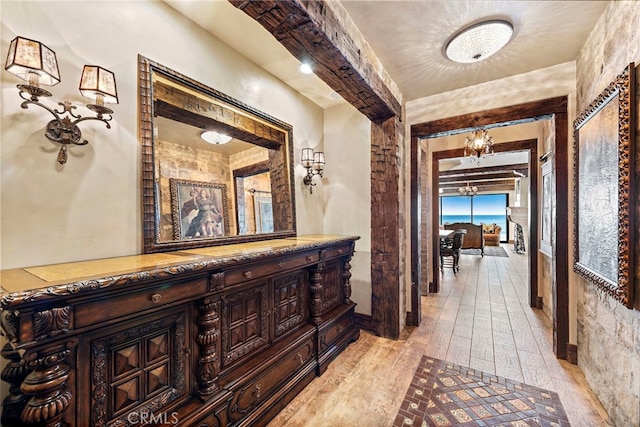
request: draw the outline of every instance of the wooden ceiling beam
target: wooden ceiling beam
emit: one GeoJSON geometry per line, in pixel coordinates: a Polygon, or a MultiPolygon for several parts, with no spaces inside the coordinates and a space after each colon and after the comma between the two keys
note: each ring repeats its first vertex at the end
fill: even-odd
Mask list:
{"type": "Polygon", "coordinates": [[[368,48],[353,38],[345,28],[340,18],[325,2],[292,0],[229,0],[233,5],[253,18],[275,37],[293,56],[303,62],[311,62],[315,74],[372,121],[379,123],[394,116],[402,118],[402,107],[383,78],[377,72],[377,67],[367,56],[368,48]]]}
{"type": "Polygon", "coordinates": [[[506,173],[515,171],[519,173],[522,173],[526,176],[528,176],[528,163],[523,163],[521,164],[515,164],[489,167],[475,168],[460,169],[440,171],[439,174],[440,177],[454,176],[469,175],[478,175],[492,173],[499,173],[504,172],[506,173]]]}
{"type": "Polygon", "coordinates": [[[535,121],[548,118],[555,114],[567,113],[567,96],[559,97],[499,108],[485,111],[470,113],[465,115],[436,120],[426,123],[411,125],[411,137],[432,137],[466,133],[478,128],[488,129],[498,127],[535,121]]]}
{"type": "MultiPolygon", "coordinates": [[[[499,181],[479,183],[469,183],[470,186],[490,188],[488,187],[501,187],[508,186],[512,191],[516,182],[513,180],[510,181],[506,180],[504,181],[499,181]]],[[[465,182],[463,183],[450,183],[442,184],[438,187],[442,188],[457,189],[462,186],[466,186],[468,184],[465,182]]]]}
{"type": "MultiPolygon", "coordinates": [[[[490,193],[507,192],[514,191],[514,182],[508,183],[504,182],[481,185],[473,185],[478,188],[478,192],[483,193],[490,193]]],[[[444,191],[441,194],[447,195],[458,194],[459,185],[441,185],[440,188],[444,191]]]]}
{"type": "Polygon", "coordinates": [[[438,178],[440,183],[463,182],[469,181],[472,182],[485,181],[489,181],[501,179],[513,179],[519,177],[512,173],[506,172],[499,172],[501,173],[479,174],[473,174],[461,175],[442,177],[438,178]]]}

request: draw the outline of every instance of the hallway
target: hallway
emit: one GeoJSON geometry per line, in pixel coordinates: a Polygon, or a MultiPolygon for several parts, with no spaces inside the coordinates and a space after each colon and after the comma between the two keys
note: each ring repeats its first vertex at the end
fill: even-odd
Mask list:
{"type": "Polygon", "coordinates": [[[392,425],[417,365],[423,354],[557,392],[572,426],[596,426],[611,425],[606,413],[591,391],[578,367],[556,359],[553,354],[551,324],[542,311],[529,308],[527,300],[527,256],[515,254],[511,245],[504,245],[509,257],[495,257],[475,255],[461,255],[460,272],[454,275],[450,268],[441,273],[441,292],[422,297],[423,321],[419,328],[408,328],[400,340],[393,341],[362,332],[361,338],[333,361],[324,375],[317,378],[272,421],[269,426],[386,426],[392,425]]]}

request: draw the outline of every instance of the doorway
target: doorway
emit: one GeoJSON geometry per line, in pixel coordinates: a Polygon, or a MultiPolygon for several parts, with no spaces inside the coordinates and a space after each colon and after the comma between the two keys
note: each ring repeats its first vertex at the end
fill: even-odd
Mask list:
{"type": "MultiPolygon", "coordinates": [[[[528,140],[507,142],[494,145],[495,153],[503,152],[524,151],[528,152],[528,162],[529,190],[530,194],[529,201],[529,219],[528,223],[529,237],[529,260],[528,264],[529,274],[529,281],[528,285],[530,306],[536,307],[538,294],[538,238],[531,238],[538,235],[537,219],[538,205],[537,195],[538,189],[537,147],[538,143],[537,138],[528,140]]],[[[463,148],[433,152],[431,164],[432,179],[431,180],[433,188],[439,188],[440,174],[440,160],[463,157],[463,148]]],[[[429,292],[440,292],[440,279],[437,273],[439,267],[437,254],[439,241],[439,237],[432,233],[431,245],[432,261],[432,282],[429,286],[429,292]]],[[[439,226],[439,215],[432,215],[430,230],[436,230],[439,226]]],[[[431,206],[436,207],[439,203],[439,194],[436,190],[432,192],[431,206]]],[[[432,213],[436,212],[434,207],[432,213]]]]}
{"type": "MultiPolygon", "coordinates": [[[[422,209],[420,196],[421,180],[421,155],[420,140],[428,136],[470,132],[474,129],[496,127],[550,118],[553,124],[555,145],[554,150],[554,174],[556,209],[555,226],[552,238],[553,254],[551,268],[552,293],[555,300],[552,319],[554,333],[553,338],[553,346],[556,357],[566,360],[569,341],[569,304],[568,273],[569,269],[568,190],[568,129],[567,96],[505,107],[428,122],[411,125],[411,213],[411,310],[407,317],[408,324],[419,324],[421,320],[421,299],[423,283],[427,278],[422,264],[425,260],[422,254],[424,248],[428,259],[436,253],[431,245],[424,247],[420,230],[422,209]]],[[[531,294],[529,304],[534,308],[537,304],[537,288],[536,295],[531,294]]],[[[531,227],[537,227],[537,210],[535,220],[531,221],[531,227]]],[[[533,240],[537,240],[537,233],[532,230],[531,235],[535,236],[533,240]]]]}

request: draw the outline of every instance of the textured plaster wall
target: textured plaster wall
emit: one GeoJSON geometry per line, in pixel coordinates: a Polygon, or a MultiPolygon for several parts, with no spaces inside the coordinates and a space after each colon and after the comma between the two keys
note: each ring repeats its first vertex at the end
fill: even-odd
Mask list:
{"type": "Polygon", "coordinates": [[[325,210],[324,221],[324,229],[327,234],[338,234],[359,235],[361,239],[356,241],[356,251],[352,261],[351,279],[352,291],[352,300],[357,303],[356,312],[371,316],[371,154],[371,125],[369,120],[350,105],[346,105],[325,109],[325,135],[324,146],[326,158],[326,164],[324,177],[318,186],[324,188],[324,194],[316,194],[316,186],[311,194],[306,189],[304,196],[310,204],[322,201],[325,210]]]}
{"type": "MultiPolygon", "coordinates": [[[[62,167],[56,163],[57,146],[44,137],[43,128],[52,117],[41,108],[20,109],[16,85],[22,81],[3,70],[0,74],[2,81],[1,152],[1,213],[0,268],[7,268],[136,254],[142,251],[142,231],[137,103],[137,55],[141,54],[263,111],[292,125],[294,130],[294,157],[298,160],[301,146],[308,141],[322,141],[323,114],[320,108],[185,18],[163,2],[145,0],[132,2],[91,1],[81,2],[22,1],[2,3],[2,34],[0,49],[6,53],[10,42],[17,34],[41,41],[56,52],[62,79],[62,83],[50,88],[55,97],[43,101],[52,106],[65,97],[81,106],[79,114],[88,114],[83,106],[86,102],[77,90],[83,64],[98,64],[115,72],[120,100],[109,130],[101,123],[81,123],[83,136],[91,142],[87,146],[70,148],[68,163],[62,167]]],[[[323,233],[322,202],[296,209],[298,234],[323,233]]],[[[302,205],[302,167],[296,167],[296,205],[302,205]]]]}
{"type": "MultiPolygon", "coordinates": [[[[640,314],[637,309],[630,310],[597,291],[596,287],[578,278],[578,346],[579,364],[592,388],[616,425],[625,426],[640,425],[640,314]]],[[[640,37],[637,32],[640,27],[640,4],[636,2],[622,1],[611,3],[594,28],[577,59],[577,104],[579,112],[588,106],[609,83],[631,62],[640,63],[640,37]]]]}

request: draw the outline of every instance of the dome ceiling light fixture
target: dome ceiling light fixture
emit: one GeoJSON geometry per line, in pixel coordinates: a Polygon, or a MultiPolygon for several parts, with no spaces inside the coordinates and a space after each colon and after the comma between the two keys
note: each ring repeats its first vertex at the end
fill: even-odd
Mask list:
{"type": "Polygon", "coordinates": [[[211,144],[219,145],[224,144],[231,141],[232,137],[230,136],[213,131],[203,131],[201,134],[201,138],[205,141],[211,144]]]}
{"type": "Polygon", "coordinates": [[[447,58],[455,62],[462,63],[473,63],[486,59],[496,53],[501,49],[511,40],[514,30],[510,22],[503,20],[487,20],[470,26],[465,28],[454,35],[447,44],[445,48],[445,54],[447,58]]]}

